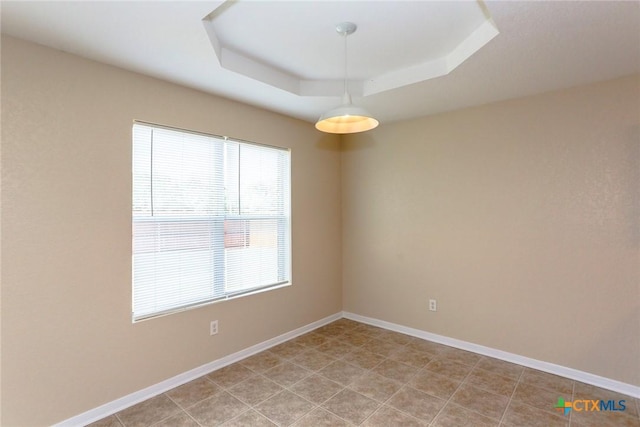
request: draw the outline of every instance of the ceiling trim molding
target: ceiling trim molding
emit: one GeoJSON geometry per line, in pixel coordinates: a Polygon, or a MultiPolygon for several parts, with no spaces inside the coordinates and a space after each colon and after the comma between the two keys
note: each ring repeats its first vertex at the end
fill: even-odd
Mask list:
{"type": "MultiPolygon", "coordinates": [[[[229,0],[219,3],[213,11],[203,18],[202,22],[221,67],[228,70],[299,96],[340,96],[344,91],[344,84],[343,80],[327,79],[308,79],[261,60],[254,56],[240,52],[222,44],[214,22],[238,0],[229,0]]],[[[447,75],[500,33],[483,2],[479,0],[478,2],[470,2],[471,7],[477,7],[484,18],[482,23],[445,55],[407,67],[394,69],[381,75],[372,76],[362,80],[349,80],[349,90],[355,97],[363,97],[447,75]]]]}
{"type": "Polygon", "coordinates": [[[448,74],[479,50],[500,33],[492,19],[488,19],[465,39],[446,56],[411,67],[395,70],[389,73],[370,79],[364,83],[363,97],[394,89],[427,80],[443,76],[448,74]]]}

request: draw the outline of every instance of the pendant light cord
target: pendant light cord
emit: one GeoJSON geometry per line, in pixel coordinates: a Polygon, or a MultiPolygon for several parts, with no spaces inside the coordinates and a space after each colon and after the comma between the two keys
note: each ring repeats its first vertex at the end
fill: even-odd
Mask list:
{"type": "Polygon", "coordinates": [[[348,72],[347,61],[348,57],[347,52],[347,39],[348,35],[346,32],[343,34],[344,40],[344,89],[344,93],[348,95],[348,72]]]}

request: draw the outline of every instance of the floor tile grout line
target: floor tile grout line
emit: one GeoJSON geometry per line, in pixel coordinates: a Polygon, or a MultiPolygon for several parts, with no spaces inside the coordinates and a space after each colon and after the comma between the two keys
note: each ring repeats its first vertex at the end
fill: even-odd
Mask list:
{"type": "MultiPolygon", "coordinates": [[[[314,411],[318,409],[322,410],[342,420],[350,425],[354,425],[354,424],[324,407],[323,405],[343,391],[348,389],[348,385],[343,385],[321,374],[320,371],[322,370],[336,361],[341,360],[346,363],[359,368],[364,370],[364,368],[355,365],[343,360],[343,359],[346,354],[331,362],[325,366],[315,371],[311,371],[311,374],[304,378],[308,378],[313,375],[317,375],[325,379],[341,386],[341,389],[340,389],[326,399],[319,403],[309,402],[315,405],[312,409],[293,422],[292,426],[314,411]]],[[[308,401],[307,399],[300,395],[290,388],[304,380],[303,378],[295,383],[285,388],[293,394],[303,399],[308,401]]],[[[316,348],[315,349],[328,356],[333,357],[333,355],[329,355],[316,348]]],[[[332,339],[336,342],[339,338],[339,336],[332,339]]],[[[349,352],[355,351],[356,346],[350,346],[354,348],[349,352]]],[[[364,375],[363,372],[358,378],[364,375]]]]}
{"type": "MultiPolygon", "coordinates": [[[[155,421],[148,425],[148,427],[152,427],[157,425],[177,415],[181,412],[186,412],[181,405],[176,402],[169,396],[165,393],[161,393],[140,403],[146,402],[150,400],[158,397],[163,396],[169,399],[176,406],[177,410],[167,416],[155,421]]],[[[128,427],[126,423],[119,417],[117,412],[115,415],[118,420],[123,426],[128,427]]]]}
{"type": "MultiPolygon", "coordinates": [[[[378,407],[361,422],[360,425],[364,423],[382,408],[386,406],[386,403],[392,399],[396,395],[406,386],[410,387],[409,382],[423,369],[417,367],[411,366],[402,362],[391,359],[390,355],[383,355],[379,353],[373,353],[383,358],[376,364],[365,371],[359,378],[364,376],[368,372],[376,375],[380,375],[381,377],[396,381],[400,384],[400,387],[385,400],[381,402],[375,399],[369,398],[370,399],[378,404],[378,407]],[[416,369],[416,372],[406,381],[402,382],[382,375],[374,371],[375,369],[387,360],[390,360],[416,369]]],[[[391,408],[400,412],[414,419],[420,420],[412,415],[391,406],[391,408]]],[[[408,348],[407,346],[410,342],[409,340],[403,344],[399,344],[394,342],[392,344],[396,345],[403,348],[408,348]]],[[[357,393],[362,394],[350,388],[349,386],[358,380],[355,380],[345,387],[346,388],[357,393]]],[[[380,340],[380,336],[371,338],[380,340]]],[[[364,351],[369,351],[365,349],[361,349],[364,351]]],[[[362,346],[358,347],[361,348],[366,342],[362,346]]],[[[364,395],[362,396],[369,397],[364,395]]]]}
{"type": "MultiPolygon", "coordinates": [[[[310,403],[315,406],[307,412],[294,421],[292,424],[293,425],[312,412],[317,409],[327,410],[322,407],[322,405],[346,388],[346,387],[328,378],[321,375],[316,371],[313,371],[311,374],[287,387],[282,386],[284,390],[281,390],[273,395],[266,398],[255,405],[251,405],[251,408],[264,416],[272,422],[278,424],[276,421],[271,419],[267,416],[259,411],[256,407],[262,403],[281,393],[285,390],[310,403]],[[297,384],[305,379],[310,377],[315,374],[319,375],[324,378],[342,386],[342,388],[321,403],[312,402],[303,396],[302,396],[289,388],[296,384],[297,384]]],[[[335,414],[329,411],[332,414],[337,416],[342,419],[342,418],[335,414]]]]}
{"type": "Polygon", "coordinates": [[[205,427],[204,425],[199,422],[198,422],[186,409],[182,411],[192,420],[200,427],[205,427]]]}
{"type": "MultiPolygon", "coordinates": [[[[474,387],[486,392],[494,395],[507,397],[506,395],[502,394],[490,389],[489,387],[482,384],[478,384],[467,382],[470,375],[475,371],[476,367],[474,367],[467,376],[464,381],[468,385],[474,387]]],[[[518,379],[514,379],[515,383],[512,390],[511,395],[515,390],[517,386],[518,379]]],[[[513,379],[509,378],[491,372],[492,375],[511,380],[513,379]]],[[[482,368],[477,368],[480,369],[482,368]]],[[[489,371],[484,371],[487,372],[489,371]]]]}
{"type": "Polygon", "coordinates": [[[185,414],[192,420],[200,427],[206,427],[199,422],[189,413],[185,410],[185,414]]]}
{"type": "MultiPolygon", "coordinates": [[[[229,387],[225,387],[221,385],[216,383],[205,375],[204,377],[206,381],[210,382],[219,387],[244,404],[249,408],[241,413],[247,412],[250,408],[254,408],[256,405],[251,405],[245,402],[232,392],[231,388],[256,376],[260,376],[284,389],[287,389],[287,387],[280,384],[263,374],[268,371],[260,372],[243,365],[241,365],[250,371],[254,374],[249,378],[247,378],[234,384],[229,387]]],[[[170,415],[162,420],[159,420],[156,424],[177,414],[181,411],[187,413],[188,417],[189,415],[185,408],[165,393],[165,395],[168,399],[175,404],[178,409],[175,414],[170,415]]],[[[273,355],[278,358],[279,361],[286,362],[286,359],[275,354],[273,355]]],[[[123,424],[123,422],[116,414],[116,418],[119,423],[123,424]]],[[[194,402],[193,406],[198,403],[207,399],[202,399],[197,402],[194,402]]],[[[306,378],[311,375],[312,375],[313,371],[309,370],[310,374],[305,377],[306,378]]],[[[299,397],[305,400],[303,397],[296,394],[299,397]]],[[[283,391],[281,389],[279,392],[274,394],[274,395],[283,391]]],[[[263,400],[268,400],[271,396],[263,400]]],[[[296,382],[302,381],[304,378],[296,382]]],[[[305,367],[301,367],[305,369],[305,367]]]]}
{"type": "MultiPolygon", "coordinates": [[[[294,393],[290,391],[285,388],[261,401],[254,405],[246,404],[249,406],[249,410],[253,410],[257,412],[263,416],[276,425],[280,426],[280,423],[261,412],[257,407],[261,404],[274,397],[284,392],[284,391],[288,391],[294,394],[294,393]]],[[[290,425],[294,424],[317,408],[319,406],[314,403],[309,401],[303,397],[296,394],[297,398],[298,396],[307,402],[313,405],[313,407],[291,423],[290,425]]]]}
{"type": "MultiPolygon", "coordinates": [[[[524,383],[522,384],[527,384],[524,380],[525,375],[526,377],[527,370],[532,371],[538,372],[556,377],[561,379],[570,380],[572,383],[572,394],[573,392],[573,387],[577,381],[569,378],[563,377],[558,375],[552,374],[523,366],[524,368],[523,374],[520,381],[524,383]]],[[[559,394],[563,394],[557,389],[553,389],[549,387],[545,387],[537,384],[528,384],[529,385],[536,387],[549,392],[553,392],[559,394]]]]}
{"type": "MultiPolygon", "coordinates": [[[[558,414],[551,411],[534,406],[525,401],[519,401],[519,403],[535,410],[543,412],[545,414],[550,415],[558,419],[564,419],[564,417],[558,414]]],[[[534,385],[528,384],[524,381],[526,370],[525,370],[518,381],[515,392],[520,384],[527,385],[542,389],[543,391],[554,392],[552,393],[562,394],[557,390],[552,390],[534,385]]],[[[573,391],[575,387],[575,381],[572,385],[572,390],[571,395],[573,398],[573,391]]],[[[569,425],[569,421],[567,419],[567,426],[569,425]]],[[[550,404],[554,404],[551,401],[550,404]]]]}
{"type": "Polygon", "coordinates": [[[115,413],[114,415],[122,427],[126,427],[126,424],[122,421],[118,415],[118,413],[115,413]]]}
{"type": "MultiPolygon", "coordinates": [[[[471,368],[467,374],[461,379],[456,389],[428,424],[433,423],[449,402],[457,390],[459,388],[464,384],[466,379],[471,373],[482,358],[482,356],[477,359],[473,364],[462,363],[456,360],[453,360],[448,357],[445,350],[434,355],[431,353],[415,350],[407,346],[412,341],[408,341],[401,346],[405,347],[417,352],[429,354],[430,357],[433,356],[432,360],[423,366],[419,367],[411,366],[413,368],[416,368],[416,372],[407,381],[403,382],[400,388],[381,404],[379,408],[370,415],[367,419],[375,413],[404,388],[407,387],[411,388],[420,392],[420,390],[416,389],[410,385],[410,382],[432,361],[438,358],[451,360],[454,362],[471,368]]],[[[400,412],[409,416],[412,418],[417,419],[412,415],[396,408],[392,407],[400,412]]],[[[422,392],[437,399],[444,400],[440,397],[431,395],[432,394],[422,392]]],[[[480,415],[484,416],[484,415],[472,410],[462,407],[465,409],[480,415]]],[[[385,356],[385,360],[393,360],[389,356],[385,356]]],[[[399,361],[395,361],[405,365],[410,366],[399,361]]],[[[384,362],[383,359],[378,365],[384,362]]],[[[374,367],[369,371],[373,372],[374,367]]]]}
{"type": "MultiPolygon", "coordinates": [[[[445,400],[437,396],[434,396],[430,394],[417,389],[411,386],[410,383],[420,372],[420,371],[424,370],[428,363],[421,368],[418,368],[415,374],[411,376],[408,380],[401,384],[398,390],[397,390],[383,402],[381,403],[380,407],[386,406],[389,401],[406,387],[408,387],[428,395],[428,396],[438,398],[436,399],[445,400]]],[[[418,419],[412,415],[395,407],[389,406],[399,412],[409,416],[413,418],[418,419]]],[[[437,417],[437,413],[432,420],[427,424],[430,424],[437,417]]],[[[443,406],[440,410],[446,406],[446,401],[443,406]]],[[[384,361],[382,361],[378,364],[380,364],[384,361]]],[[[424,421],[423,419],[419,421],[424,421]]]]}
{"type": "MultiPolygon", "coordinates": [[[[250,368],[241,363],[253,355],[235,363],[251,372],[251,376],[225,387],[209,377],[214,371],[200,377],[218,388],[213,395],[184,407],[168,394],[171,390],[162,393],[177,407],[176,412],[147,426],[152,427],[182,413],[186,415],[198,425],[202,425],[187,410],[223,391],[245,405],[244,410],[235,417],[224,421],[224,424],[253,410],[259,413],[271,422],[278,423],[256,409],[257,406],[286,390],[310,404],[310,409],[291,423],[295,424],[314,411],[319,409],[327,412],[351,425],[352,423],[322,406],[342,391],[349,390],[367,398],[376,403],[377,407],[359,424],[363,423],[386,406],[417,420],[426,421],[387,404],[391,399],[407,387],[419,391],[409,384],[423,371],[433,372],[425,368],[436,359],[447,359],[471,368],[446,400],[428,393],[422,392],[445,402],[428,424],[436,422],[448,405],[453,404],[478,415],[487,416],[474,410],[454,403],[452,397],[466,384],[491,393],[495,393],[482,385],[468,383],[471,374],[477,370],[484,370],[479,365],[482,360],[495,360],[489,356],[479,356],[473,364],[469,364],[456,357],[450,358],[446,352],[451,351],[455,354],[459,349],[415,337],[401,338],[404,334],[354,322],[347,327],[327,330],[323,333],[313,330],[283,343],[293,343],[298,338],[313,334],[323,337],[324,342],[310,341],[305,344],[296,343],[300,348],[300,353],[285,357],[278,355],[269,348],[259,353],[267,353],[277,359],[278,363],[266,369],[250,368]],[[370,373],[398,382],[399,388],[384,401],[371,398],[351,388],[357,380],[370,373]],[[229,390],[253,377],[260,377],[277,385],[281,389],[253,405],[246,403],[229,390]],[[292,387],[315,374],[339,385],[340,389],[320,403],[311,402],[304,397],[293,391],[292,387]],[[338,383],[319,372],[339,360],[363,371],[348,384],[338,383]],[[265,375],[271,370],[287,363],[291,364],[307,371],[305,375],[287,386],[265,375]],[[392,361],[415,370],[413,374],[401,381],[373,371],[386,361],[392,361]],[[297,357],[310,351],[314,351],[330,359],[329,363],[317,369],[312,369],[293,361],[297,357]],[[427,355],[431,360],[420,367],[392,358],[404,349],[427,355]],[[368,352],[382,358],[371,367],[366,368],[346,359],[348,355],[358,351],[368,352]],[[417,341],[436,344],[435,350],[427,351],[409,346],[417,341]],[[386,344],[378,350],[385,354],[370,351],[365,345],[373,340],[386,344]],[[330,351],[331,344],[338,345],[344,351],[341,355],[339,350],[330,351]],[[355,336],[361,336],[354,342],[364,341],[358,345],[352,344],[355,336]],[[398,348],[389,351],[390,346],[398,348]]],[[[557,384],[552,381],[546,381],[545,376],[540,376],[541,381],[528,381],[528,374],[547,373],[516,364],[512,365],[522,368],[499,421],[499,425],[504,426],[508,410],[514,401],[519,385],[525,385],[538,388],[543,391],[563,394],[556,388],[562,388],[562,383],[557,384]]],[[[561,380],[571,380],[571,398],[575,401],[578,382],[559,375],[548,374],[561,380]]],[[[627,413],[622,414],[636,420],[640,420],[640,399],[630,397],[637,412],[636,416],[632,416],[627,413]]],[[[556,418],[563,418],[551,412],[531,405],[526,402],[519,402],[533,410],[551,414],[556,418]]],[[[116,421],[123,427],[127,427],[120,415],[124,410],[113,414],[116,421]]],[[[498,372],[485,370],[489,374],[508,379],[498,368],[498,372]]],[[[571,410],[567,421],[569,426],[576,422],[571,410]]],[[[476,354],[462,350],[466,353],[476,354]]]]}
{"type": "MultiPolygon", "coordinates": [[[[410,380],[404,383],[401,383],[400,387],[385,400],[381,402],[377,401],[379,403],[379,407],[363,421],[363,424],[367,420],[382,408],[384,407],[388,407],[392,409],[419,421],[424,422],[425,421],[418,418],[407,412],[401,410],[393,406],[386,404],[395,396],[399,393],[407,386],[413,388],[408,384],[410,380]]],[[[424,393],[427,394],[429,393],[424,393]]]]}
{"type": "Polygon", "coordinates": [[[510,397],[504,411],[499,421],[499,425],[502,426],[504,425],[504,421],[515,395],[518,388],[518,384],[520,384],[520,382],[524,375],[524,369],[523,369],[518,377],[518,378],[515,385],[510,397]]]}
{"type": "MultiPolygon", "coordinates": [[[[443,411],[446,406],[450,403],[456,404],[452,400],[454,396],[460,388],[464,385],[467,378],[471,373],[473,369],[481,359],[480,357],[472,367],[472,368],[460,381],[458,385],[455,390],[454,390],[446,401],[444,405],[442,406],[438,412],[430,422],[430,424],[436,421],[437,419],[443,411]]],[[[465,409],[480,415],[485,415],[478,413],[478,412],[462,406],[463,405],[458,405],[465,409]]]]}
{"type": "MultiPolygon", "coordinates": [[[[393,393],[384,401],[380,403],[379,407],[363,421],[363,423],[379,410],[379,409],[383,407],[409,383],[417,373],[409,379],[409,380],[401,384],[399,388],[393,393]]],[[[404,414],[411,416],[412,415],[393,407],[392,408],[404,414]]],[[[386,357],[376,365],[376,367],[383,363],[385,359],[386,360],[391,360],[386,357]]],[[[376,375],[377,373],[373,371],[374,368],[368,370],[376,375]]],[[[384,376],[383,376],[385,378],[389,378],[384,376]]]]}
{"type": "MultiPolygon", "coordinates": [[[[160,420],[153,424],[152,425],[151,427],[176,415],[177,413],[182,412],[186,412],[184,407],[178,403],[175,399],[168,395],[168,392],[165,392],[160,395],[163,395],[169,399],[172,402],[179,408],[179,411],[166,417],[161,420],[160,420]]],[[[201,399],[204,400],[206,399],[201,399]]]]}
{"type": "MultiPolygon", "coordinates": [[[[576,381],[574,381],[572,385],[572,390],[571,397],[572,403],[575,399],[576,393],[576,381]]],[[[573,419],[572,421],[573,415],[573,410],[571,411],[569,411],[569,416],[568,423],[569,427],[571,426],[573,419]]]]}
{"type": "MultiPolygon", "coordinates": [[[[391,397],[384,403],[380,403],[379,407],[366,418],[365,419],[361,424],[361,425],[366,422],[369,418],[373,417],[377,412],[386,407],[387,408],[394,410],[415,420],[416,420],[421,423],[424,423],[425,421],[410,414],[406,412],[400,410],[392,406],[386,405],[387,401],[391,399],[391,397]]],[[[392,397],[397,393],[397,392],[392,395],[392,397]]],[[[428,422],[427,425],[429,424],[428,422]]]]}
{"type": "MultiPolygon", "coordinates": [[[[224,425],[230,423],[230,422],[239,418],[250,411],[254,410],[253,409],[252,407],[247,407],[246,409],[235,416],[227,420],[223,421],[220,425],[222,427],[224,427],[224,425]]],[[[204,426],[196,421],[196,424],[197,422],[199,426],[204,427],[206,426],[204,426]]]]}
{"type": "MultiPolygon", "coordinates": [[[[299,397],[312,404],[315,405],[312,409],[299,418],[300,419],[319,408],[323,410],[327,410],[321,406],[339,393],[348,387],[336,382],[320,373],[321,370],[338,360],[342,359],[336,359],[325,366],[315,371],[303,366],[295,364],[295,362],[290,362],[305,369],[311,373],[305,377],[288,386],[285,386],[267,377],[262,373],[252,370],[256,375],[260,375],[269,380],[273,382],[299,397]],[[342,388],[321,403],[317,404],[313,402],[309,402],[305,397],[300,395],[291,389],[291,387],[307,378],[308,378],[314,375],[318,375],[328,380],[340,385],[342,388]]],[[[245,402],[244,403],[249,406],[253,409],[259,412],[256,406],[282,392],[284,390],[281,390],[276,393],[268,397],[254,405],[251,405],[245,402]]],[[[226,390],[237,399],[239,397],[235,395],[228,389],[226,390]]],[[[243,382],[247,381],[249,378],[234,384],[234,386],[243,382]]],[[[340,416],[329,411],[333,415],[337,416],[342,419],[340,416]]],[[[271,422],[276,421],[267,417],[271,422]]],[[[312,348],[317,351],[317,346],[312,348]]],[[[272,368],[269,369],[274,369],[277,365],[272,368]]],[[[285,358],[279,357],[283,360],[285,358]]],[[[348,363],[347,360],[343,362],[348,363]]],[[[357,367],[363,369],[365,368],[357,367]]],[[[295,421],[296,423],[299,419],[295,421]]],[[[363,373],[361,376],[365,374],[363,373]]],[[[343,420],[347,422],[347,420],[343,420]]]]}

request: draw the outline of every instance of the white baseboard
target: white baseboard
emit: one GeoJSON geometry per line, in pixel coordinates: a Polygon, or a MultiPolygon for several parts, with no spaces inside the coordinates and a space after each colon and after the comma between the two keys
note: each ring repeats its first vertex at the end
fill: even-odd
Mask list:
{"type": "Polygon", "coordinates": [[[596,375],[586,372],[534,359],[472,343],[431,333],[416,329],[348,312],[343,312],[343,317],[356,321],[442,344],[510,362],[582,382],[627,395],[640,399],[640,387],[596,375]]]}
{"type": "Polygon", "coordinates": [[[110,402],[58,423],[54,427],[71,427],[84,426],[116,413],[131,406],[191,381],[216,370],[241,360],[329,323],[339,319],[343,317],[341,312],[327,317],[276,337],[252,346],[173,377],[151,386],[110,402]]]}
{"type": "Polygon", "coordinates": [[[444,336],[431,333],[397,324],[347,312],[340,312],[281,335],[211,362],[148,387],[58,423],[54,427],[71,427],[84,426],[116,413],[122,410],[219,369],[339,319],[343,317],[349,319],[431,341],[525,366],[607,389],[634,397],[640,398],[640,387],[570,368],[546,362],[444,336]]]}

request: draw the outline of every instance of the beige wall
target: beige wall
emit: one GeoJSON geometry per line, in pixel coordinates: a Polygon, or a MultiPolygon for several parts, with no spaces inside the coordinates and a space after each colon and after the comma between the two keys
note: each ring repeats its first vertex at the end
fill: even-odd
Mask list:
{"type": "Polygon", "coordinates": [[[382,126],[373,132],[351,136],[342,144],[343,300],[345,310],[596,374],[640,386],[640,75],[597,84],[382,126]],[[428,312],[427,299],[438,299],[438,312],[428,312]]]}
{"type": "Polygon", "coordinates": [[[374,132],[345,138],[340,155],[337,137],[322,136],[306,123],[10,38],[2,38],[2,303],[2,426],[55,423],[341,310],[346,310],[640,385],[640,125],[640,76],[394,124],[384,124],[374,132]],[[292,149],[294,286],[131,325],[130,255],[131,127],[133,118],[288,147],[292,149]],[[219,319],[221,333],[212,339],[208,334],[209,320],[219,319]],[[439,312],[427,312],[428,298],[438,299],[439,312]]]}
{"type": "Polygon", "coordinates": [[[341,310],[340,173],[339,137],[320,135],[310,124],[10,38],[2,39],[2,400],[2,426],[50,425],[214,360],[335,313],[341,310]],[[285,288],[135,324],[131,323],[131,129],[134,118],[159,123],[292,148],[293,286],[285,288]],[[209,320],[220,320],[220,335],[208,336],[209,320]]]}

